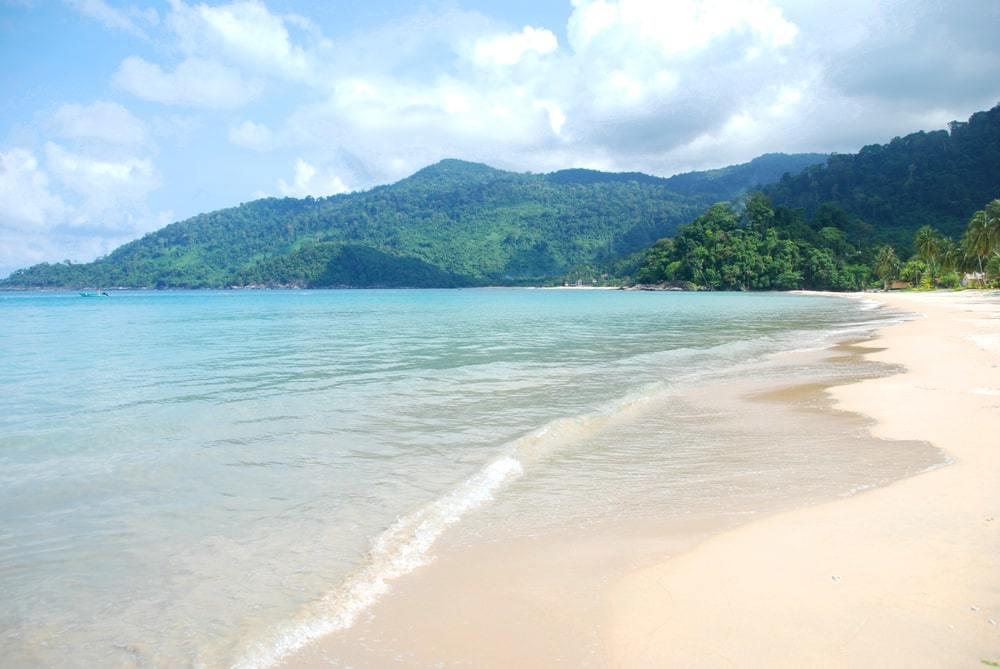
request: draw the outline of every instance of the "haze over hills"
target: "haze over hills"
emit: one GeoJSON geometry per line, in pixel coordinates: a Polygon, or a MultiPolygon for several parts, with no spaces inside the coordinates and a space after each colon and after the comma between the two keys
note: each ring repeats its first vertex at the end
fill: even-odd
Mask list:
{"type": "Polygon", "coordinates": [[[367,191],[315,199],[269,198],[198,216],[170,225],[115,250],[106,257],[87,264],[43,264],[15,272],[0,285],[7,287],[169,287],[202,288],[254,284],[322,286],[452,286],[545,281],[582,266],[603,264],[640,249],[671,233],[716,201],[732,199],[751,188],[824,161],[824,154],[767,154],[745,164],[663,178],[637,173],[616,174],[585,170],[566,170],[549,174],[520,174],[458,160],[443,160],[396,183],[367,191]]]}

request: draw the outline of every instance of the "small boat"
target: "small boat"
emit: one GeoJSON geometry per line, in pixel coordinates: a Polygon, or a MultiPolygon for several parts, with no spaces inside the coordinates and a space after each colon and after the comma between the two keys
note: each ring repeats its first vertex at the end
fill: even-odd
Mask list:
{"type": "Polygon", "coordinates": [[[82,297],[109,297],[109,293],[102,291],[98,292],[81,292],[78,294],[82,297]]]}

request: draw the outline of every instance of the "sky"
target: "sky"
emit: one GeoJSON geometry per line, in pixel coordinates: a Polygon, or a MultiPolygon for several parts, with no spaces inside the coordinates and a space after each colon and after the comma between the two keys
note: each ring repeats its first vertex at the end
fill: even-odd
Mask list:
{"type": "Polygon", "coordinates": [[[232,2],[69,0],[0,0],[0,276],[37,262],[88,261],[170,222],[262,197],[332,195],[394,181],[443,158],[462,158],[510,170],[544,172],[571,167],[670,174],[743,162],[765,152],[847,152],[920,129],[934,130],[1000,103],[1000,3],[995,0],[550,0],[412,2],[369,0],[364,3],[243,0],[232,2]]]}

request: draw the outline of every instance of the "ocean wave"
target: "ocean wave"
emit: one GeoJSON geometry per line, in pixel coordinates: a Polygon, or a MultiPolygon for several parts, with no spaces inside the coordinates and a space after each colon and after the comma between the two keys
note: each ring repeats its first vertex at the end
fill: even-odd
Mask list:
{"type": "Polygon", "coordinates": [[[400,518],[373,540],[361,566],[325,597],[309,606],[293,621],[253,644],[234,665],[234,669],[265,669],[323,636],[352,627],[360,616],[389,591],[392,582],[428,563],[430,549],[449,527],[459,522],[465,514],[493,500],[496,494],[525,473],[526,468],[540,462],[651,403],[661,400],[673,391],[670,383],[652,383],[626,396],[607,403],[586,414],[556,419],[506,444],[501,454],[449,492],[410,514],[400,518]]]}
{"type": "Polygon", "coordinates": [[[347,578],[337,589],[305,611],[297,620],[267,639],[254,644],[235,665],[234,669],[262,669],[273,666],[283,658],[315,640],[332,632],[349,628],[355,623],[359,615],[369,608],[389,590],[391,582],[425,564],[428,560],[428,551],[449,526],[459,521],[465,513],[491,500],[496,492],[523,473],[522,463],[514,456],[504,455],[492,461],[451,491],[413,513],[399,519],[374,540],[362,567],[347,578]]]}

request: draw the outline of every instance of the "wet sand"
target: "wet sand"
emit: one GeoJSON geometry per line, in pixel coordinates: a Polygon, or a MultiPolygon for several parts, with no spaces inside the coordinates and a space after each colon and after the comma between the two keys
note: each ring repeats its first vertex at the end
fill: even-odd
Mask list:
{"type": "Polygon", "coordinates": [[[885,295],[873,297],[886,305],[917,312],[924,317],[885,329],[866,346],[867,358],[906,368],[900,373],[831,389],[837,408],[873,417],[872,434],[887,439],[924,439],[946,450],[953,464],[842,500],[769,517],[712,538],[684,554],[630,574],[611,589],[607,664],[619,667],[958,667],[995,666],[1000,657],[1000,300],[970,293],[885,295]]]}
{"type": "Polygon", "coordinates": [[[725,497],[705,500],[693,509],[657,509],[648,517],[600,522],[531,535],[470,542],[448,535],[441,540],[432,563],[393,584],[392,590],[350,629],[336,632],[286,658],[281,667],[399,666],[403,667],[696,666],[717,666],[718,656],[663,658],[655,651],[666,620],[687,615],[682,609],[666,616],[660,607],[670,606],[671,596],[660,591],[660,571],[738,528],[798,508],[842,497],[943,463],[941,452],[921,441],[886,441],[869,436],[874,422],[858,413],[833,409],[830,386],[869,377],[881,378],[897,370],[892,365],[867,365],[859,378],[856,369],[864,351],[853,341],[825,351],[789,354],[791,361],[824,361],[828,373],[817,379],[787,375],[710,383],[685,391],[684,401],[696,409],[714,411],[714,433],[753,436],[746,448],[725,454],[724,468],[734,472],[769,466],[768,459],[781,461],[775,471],[797,472],[798,481],[769,480],[764,476],[732,480],[732,492],[741,502],[735,509],[725,497]],[[837,365],[852,365],[848,376],[837,365]],[[632,625],[640,636],[629,634],[632,625]]]}

